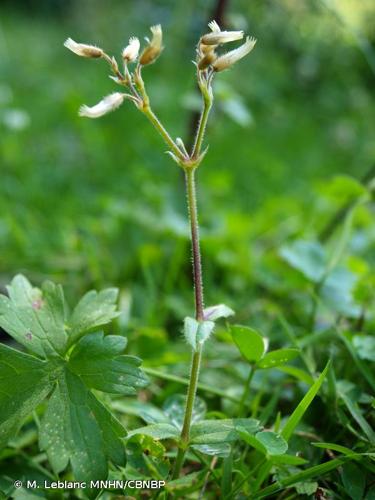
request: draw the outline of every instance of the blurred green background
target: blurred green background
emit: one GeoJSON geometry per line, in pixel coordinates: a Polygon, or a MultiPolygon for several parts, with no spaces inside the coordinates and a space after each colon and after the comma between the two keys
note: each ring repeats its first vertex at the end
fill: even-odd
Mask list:
{"type": "MultiPolygon", "coordinates": [[[[128,102],[116,112],[97,121],[78,118],[77,111],[82,102],[91,105],[116,88],[103,61],[79,59],[62,47],[65,38],[96,44],[117,57],[130,36],[147,37],[151,24],[163,24],[165,49],[157,63],[145,69],[144,75],[154,108],[173,136],[189,137],[192,114],[197,105],[192,61],[196,41],[205,30],[217,1],[126,0],[53,0],[25,1],[2,1],[0,8],[0,138],[1,157],[0,208],[0,280],[3,287],[16,272],[23,272],[37,284],[48,277],[66,285],[71,302],[90,287],[117,286],[122,290],[122,308],[137,322],[148,327],[164,327],[169,334],[177,333],[182,316],[191,313],[193,305],[185,199],[181,173],[165,153],[166,148],[144,117],[128,102]]],[[[238,311],[239,318],[245,322],[261,313],[264,320],[282,300],[293,308],[290,291],[299,275],[286,276],[287,265],[280,257],[278,249],[293,238],[315,238],[353,192],[348,175],[358,180],[371,169],[375,154],[375,121],[373,96],[375,75],[374,40],[375,4],[370,0],[232,0],[227,3],[224,17],[227,28],[244,29],[259,40],[254,52],[231,70],[217,76],[215,105],[208,132],[209,151],[198,175],[201,230],[207,304],[224,301],[238,311]]],[[[361,271],[373,262],[375,236],[370,205],[356,211],[351,267],[361,271]]]]}

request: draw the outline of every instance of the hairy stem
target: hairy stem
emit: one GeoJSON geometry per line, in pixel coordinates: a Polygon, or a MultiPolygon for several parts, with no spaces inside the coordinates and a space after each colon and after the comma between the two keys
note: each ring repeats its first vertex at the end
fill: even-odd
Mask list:
{"type": "MultiPolygon", "coordinates": [[[[185,169],[187,200],[191,231],[193,271],[195,302],[195,314],[197,321],[203,321],[204,317],[204,303],[201,261],[199,237],[198,215],[196,198],[195,177],[195,169],[185,169]]],[[[197,389],[201,359],[202,351],[202,345],[198,344],[196,350],[193,352],[189,383],[186,401],[186,405],[183,425],[180,438],[180,443],[173,473],[173,479],[178,478],[183,464],[186,450],[189,442],[191,422],[192,418],[194,403],[197,389]]]]}

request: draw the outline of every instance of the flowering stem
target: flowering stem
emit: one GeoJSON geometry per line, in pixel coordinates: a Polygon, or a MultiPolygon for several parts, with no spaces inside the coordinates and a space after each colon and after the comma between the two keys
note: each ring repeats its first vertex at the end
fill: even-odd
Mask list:
{"type": "Polygon", "coordinates": [[[141,71],[141,67],[142,66],[138,65],[135,72],[135,83],[137,88],[141,95],[142,99],[141,103],[138,107],[147,117],[172,151],[177,157],[179,159],[183,161],[187,159],[184,156],[181,151],[173,140],[168,132],[159,119],[155,114],[151,108],[149,99],[142,76],[141,71]]]}
{"type": "Polygon", "coordinates": [[[210,110],[212,106],[213,99],[212,98],[212,92],[210,86],[206,88],[202,88],[203,108],[198,126],[198,130],[196,135],[192,154],[192,158],[198,158],[201,148],[205,132],[209,114],[210,110]]]}
{"type": "Polygon", "coordinates": [[[152,110],[150,106],[146,104],[142,111],[150,121],[172,151],[179,159],[183,159],[182,153],[158,118],[152,110]]]}
{"type": "MultiPolygon", "coordinates": [[[[185,173],[187,198],[187,202],[190,222],[192,250],[193,272],[195,299],[195,314],[197,321],[203,321],[204,317],[204,302],[200,248],[199,239],[198,211],[197,209],[195,179],[195,168],[186,168],[185,173]]],[[[178,478],[184,461],[185,453],[189,443],[191,422],[192,418],[194,403],[197,389],[202,352],[202,346],[199,342],[195,350],[193,351],[189,382],[186,401],[186,405],[183,425],[180,438],[180,443],[173,473],[173,479],[178,478]]]]}

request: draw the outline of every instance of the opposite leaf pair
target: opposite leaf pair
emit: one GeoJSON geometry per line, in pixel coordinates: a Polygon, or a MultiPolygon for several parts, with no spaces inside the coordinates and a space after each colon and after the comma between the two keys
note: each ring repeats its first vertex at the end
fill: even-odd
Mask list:
{"type": "Polygon", "coordinates": [[[122,336],[105,335],[101,332],[89,333],[108,323],[117,315],[116,307],[117,289],[108,289],[99,293],[92,291],[84,296],[69,316],[62,288],[49,282],[40,289],[33,288],[24,276],[17,276],[8,288],[9,297],[0,296],[0,325],[16,340],[27,348],[33,354],[27,354],[0,344],[0,445],[4,445],[15,434],[25,418],[52,392],[39,431],[39,441],[41,449],[45,450],[56,474],[63,471],[70,461],[76,479],[83,481],[108,477],[108,461],[124,465],[125,457],[124,446],[121,440],[127,433],[121,424],[92,393],[91,389],[124,395],[135,394],[137,389],[147,385],[147,379],[139,367],[141,361],[136,357],[123,355],[127,342],[122,336]]]}

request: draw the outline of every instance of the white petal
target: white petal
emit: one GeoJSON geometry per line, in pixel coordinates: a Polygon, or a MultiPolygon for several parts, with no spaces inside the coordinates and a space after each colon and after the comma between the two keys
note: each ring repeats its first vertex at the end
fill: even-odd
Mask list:
{"type": "Polygon", "coordinates": [[[109,95],[105,97],[97,104],[91,107],[84,105],[79,109],[79,116],[93,118],[97,118],[102,116],[118,108],[124,101],[125,95],[117,92],[109,95]]]}
{"type": "Polygon", "coordinates": [[[131,62],[135,61],[137,59],[140,47],[140,43],[138,38],[136,37],[132,37],[129,39],[129,43],[127,47],[125,47],[122,53],[122,56],[124,60],[131,62]]]}
{"type": "Polygon", "coordinates": [[[243,31],[215,31],[208,34],[203,35],[201,39],[202,43],[206,45],[216,45],[230,42],[242,39],[244,35],[243,31]]]}
{"type": "Polygon", "coordinates": [[[103,50],[95,46],[86,44],[78,43],[69,37],[64,43],[64,46],[76,54],[82,57],[97,58],[102,57],[104,53],[103,50]]]}
{"type": "Polygon", "coordinates": [[[221,71],[227,69],[249,53],[254,47],[256,43],[256,39],[252,37],[247,37],[246,42],[236,49],[232,50],[217,58],[217,60],[212,64],[213,68],[217,71],[221,71]]]}

